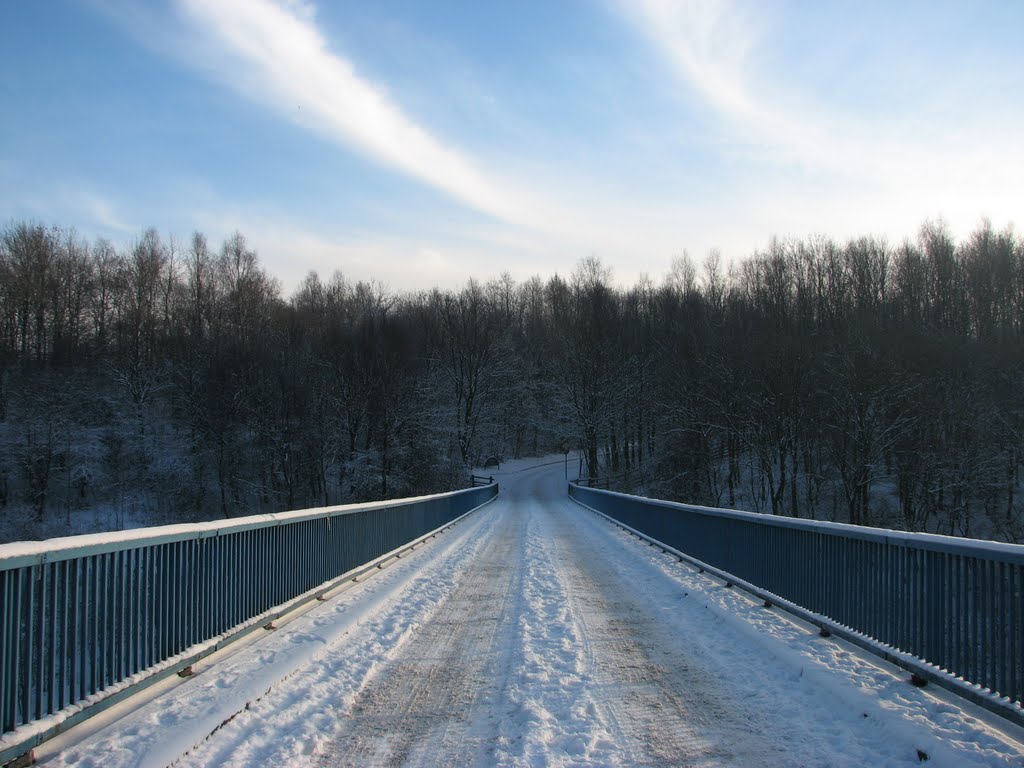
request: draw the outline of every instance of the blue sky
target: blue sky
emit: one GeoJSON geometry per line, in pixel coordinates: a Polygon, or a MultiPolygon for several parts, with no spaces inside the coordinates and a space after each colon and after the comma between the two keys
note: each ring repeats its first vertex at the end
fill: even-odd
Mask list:
{"type": "Polygon", "coordinates": [[[457,285],[470,276],[569,274],[580,257],[598,255],[625,284],[645,273],[658,281],[684,250],[698,262],[714,247],[728,260],[748,255],[777,236],[879,234],[895,243],[939,216],[961,237],[987,215],[997,228],[1020,222],[1024,206],[1024,2],[886,2],[591,0],[305,2],[298,0],[46,0],[7,0],[0,9],[0,215],[61,225],[126,246],[149,225],[185,244],[196,228],[215,242],[240,229],[288,292],[310,269],[383,282],[396,290],[457,285]]]}

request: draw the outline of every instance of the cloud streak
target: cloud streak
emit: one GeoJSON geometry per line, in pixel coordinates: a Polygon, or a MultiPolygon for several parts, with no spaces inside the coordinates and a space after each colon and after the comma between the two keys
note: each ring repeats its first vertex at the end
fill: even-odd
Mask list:
{"type": "Polygon", "coordinates": [[[743,73],[752,41],[746,24],[736,22],[739,9],[725,2],[654,0],[622,0],[621,7],[634,21],[664,52],[680,74],[721,110],[741,117],[764,117],[765,110],[750,97],[743,73]]]}
{"type": "Polygon", "coordinates": [[[785,163],[796,163],[808,169],[863,173],[862,153],[851,163],[851,150],[862,149],[852,137],[844,134],[821,109],[805,102],[800,109],[782,109],[772,102],[780,90],[777,85],[755,77],[750,60],[760,37],[758,25],[742,7],[728,0],[621,0],[620,9],[656,47],[672,67],[676,75],[708,102],[729,122],[735,134],[763,155],[785,163]]]}
{"type": "MultiPolygon", "coordinates": [[[[487,214],[496,221],[481,222],[472,238],[481,242],[481,252],[507,252],[509,238],[518,243],[518,251],[546,267],[555,253],[572,264],[580,256],[594,254],[612,256],[651,250],[662,260],[679,248],[680,205],[667,199],[645,199],[644,189],[632,188],[628,200],[618,196],[621,185],[598,164],[581,174],[558,166],[558,158],[522,158],[510,174],[485,165],[441,139],[405,112],[388,94],[386,88],[360,73],[355,63],[333,48],[317,23],[314,7],[299,0],[174,0],[174,23],[161,25],[130,4],[111,15],[128,14],[127,26],[149,44],[201,71],[204,75],[292,123],[433,188],[473,210],[487,214]],[[537,255],[547,254],[547,263],[537,255]]],[[[750,109],[749,99],[730,74],[712,67],[708,51],[700,48],[691,65],[708,83],[708,92],[726,96],[722,109],[750,109]]],[[[721,48],[722,20],[707,16],[696,42],[721,48]]],[[[736,71],[741,67],[744,49],[741,41],[736,41],[730,53],[736,71]]],[[[692,210],[682,218],[691,221],[704,215],[692,210]]]]}
{"type": "MultiPolygon", "coordinates": [[[[1024,157],[1020,143],[1004,124],[972,122],[973,114],[953,106],[941,117],[906,114],[898,118],[879,111],[842,112],[824,102],[781,72],[764,70],[762,54],[770,41],[761,20],[749,12],[749,7],[727,0],[615,0],[620,13],[651,43],[676,79],[688,87],[718,118],[724,135],[749,167],[790,169],[820,188],[828,188],[838,206],[855,198],[868,202],[875,217],[897,214],[902,218],[941,214],[976,221],[980,214],[1012,218],[1023,201],[1012,169],[1021,167],[1024,157]]],[[[945,101],[952,105],[971,94],[948,93],[945,101]]]]}
{"type": "Polygon", "coordinates": [[[529,226],[532,214],[513,191],[487,177],[469,157],[442,142],[404,113],[381,88],[359,74],[351,61],[331,50],[315,24],[311,7],[295,2],[279,3],[268,0],[178,0],[178,11],[196,33],[200,44],[201,65],[222,83],[332,141],[366,155],[384,165],[415,178],[474,209],[506,222],[529,226]]]}

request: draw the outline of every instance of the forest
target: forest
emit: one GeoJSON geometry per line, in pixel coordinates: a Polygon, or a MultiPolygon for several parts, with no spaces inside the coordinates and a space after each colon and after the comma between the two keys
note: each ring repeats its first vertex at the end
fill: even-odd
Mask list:
{"type": "Polygon", "coordinates": [[[624,287],[597,257],[584,258],[570,276],[470,279],[460,289],[396,293],[379,284],[308,274],[289,298],[240,232],[216,247],[198,232],[185,243],[150,229],[125,247],[30,221],[12,221],[0,231],[0,522],[3,540],[45,538],[89,531],[202,520],[410,495],[466,487],[474,467],[491,458],[568,454],[570,479],[660,498],[774,514],[1020,542],[1024,540],[1020,477],[1024,452],[1024,239],[985,220],[959,243],[943,222],[928,222],[897,246],[872,235],[839,242],[824,236],[772,240],[766,248],[727,265],[716,251],[697,263],[685,255],[673,259],[666,275],[624,287]]]}

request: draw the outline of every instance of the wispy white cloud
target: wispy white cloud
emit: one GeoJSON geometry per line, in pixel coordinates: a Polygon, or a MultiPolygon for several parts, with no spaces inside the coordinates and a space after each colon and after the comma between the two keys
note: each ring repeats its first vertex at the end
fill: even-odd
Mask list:
{"type": "Polygon", "coordinates": [[[122,234],[134,233],[139,228],[128,222],[120,210],[117,204],[110,199],[92,191],[83,189],[71,192],[72,204],[76,204],[81,207],[88,216],[109,231],[122,234]]]}
{"type": "Polygon", "coordinates": [[[618,215],[628,206],[605,199],[597,200],[590,191],[598,185],[596,179],[573,177],[553,186],[535,177],[523,184],[514,170],[487,166],[447,143],[416,122],[391,99],[385,87],[360,75],[354,63],[331,48],[316,24],[315,10],[308,4],[267,0],[177,0],[180,13],[198,39],[197,61],[211,76],[293,121],[351,150],[370,156],[511,227],[490,226],[481,238],[480,252],[503,250],[509,238],[518,240],[521,255],[549,253],[565,254],[569,264],[598,246],[615,250],[636,248],[636,236],[618,215]]]}
{"type": "MultiPolygon", "coordinates": [[[[459,230],[438,241],[435,233],[412,239],[386,232],[360,244],[337,236],[322,221],[271,228],[248,216],[237,226],[267,244],[280,242],[279,231],[306,243],[311,254],[331,254],[357,265],[360,252],[415,256],[425,250],[443,252],[447,265],[479,273],[497,258],[516,259],[523,277],[535,272],[570,271],[578,258],[589,255],[631,260],[630,270],[619,270],[623,279],[631,278],[633,265],[650,258],[655,272],[679,249],[680,205],[669,200],[643,200],[641,190],[633,185],[628,199],[622,199],[623,184],[599,165],[586,169],[560,167],[556,157],[509,156],[501,147],[491,147],[491,161],[484,162],[445,140],[414,119],[390,95],[385,84],[371,81],[342,51],[334,49],[317,20],[316,7],[300,0],[174,0],[172,16],[164,19],[124,0],[97,0],[105,3],[108,13],[147,44],[200,70],[203,74],[291,122],[328,139],[348,151],[364,155],[440,191],[469,208],[490,215],[494,220],[459,224],[459,230]],[[319,232],[303,241],[299,234],[311,226],[319,232]]],[[[408,272],[395,271],[395,284],[404,284],[408,272]]],[[[213,205],[219,216],[230,206],[213,205]]],[[[262,249],[268,255],[279,250],[273,245],[262,249]]],[[[216,232],[215,220],[201,225],[216,232]]]]}
{"type": "Polygon", "coordinates": [[[711,0],[622,0],[621,7],[668,56],[678,71],[711,102],[721,109],[738,117],[755,118],[766,116],[767,110],[751,96],[746,78],[747,59],[755,38],[750,24],[742,19],[742,9],[730,3],[711,0]]]}
{"type": "Polygon", "coordinates": [[[317,24],[315,7],[300,0],[175,0],[178,16],[188,31],[176,54],[231,89],[352,152],[368,156],[443,193],[471,209],[487,214],[497,220],[480,235],[481,251],[487,251],[487,242],[502,251],[510,238],[519,241],[525,254],[560,253],[573,260],[589,252],[594,243],[631,238],[606,215],[597,215],[579,204],[596,184],[586,178],[575,178],[556,188],[509,166],[509,158],[496,165],[481,161],[439,137],[411,117],[391,98],[385,85],[374,82],[360,74],[354,62],[332,48],[317,24]]]}
{"type": "MultiPolygon", "coordinates": [[[[278,117],[395,171],[392,191],[411,178],[464,206],[462,211],[432,198],[433,210],[401,210],[389,193],[368,193],[362,209],[391,214],[326,219],[295,201],[231,190],[230,178],[212,183],[222,197],[188,219],[215,236],[222,225],[243,230],[278,273],[314,268],[327,273],[340,263],[358,279],[373,275],[397,287],[511,268],[520,276],[571,270],[578,257],[595,254],[616,265],[616,276],[627,282],[640,272],[660,274],[684,247],[698,256],[713,245],[740,257],[771,236],[826,231],[838,237],[870,231],[903,236],[925,218],[939,214],[969,229],[982,213],[1004,223],[1024,207],[1017,179],[1024,149],[1004,128],[983,134],[963,120],[937,121],[907,112],[895,117],[868,112],[819,90],[776,48],[780,6],[708,0],[610,0],[664,63],[659,75],[675,94],[683,83],[687,99],[652,115],[660,124],[641,145],[627,141],[604,124],[557,123],[568,137],[577,131],[586,161],[554,152],[542,141],[501,142],[486,126],[524,106],[515,90],[495,91],[501,107],[461,133],[436,116],[455,101],[447,79],[424,75],[422,85],[413,77],[387,83],[371,77],[336,41],[311,2],[293,0],[173,0],[168,13],[126,0],[98,0],[143,42],[179,59],[278,117]],[[678,143],[670,125],[684,135],[693,112],[700,113],[699,130],[678,143]],[[422,108],[428,98],[439,109],[422,108]]],[[[582,66],[577,76],[600,82],[621,59],[582,66]]],[[[545,115],[522,109],[522,118],[539,137],[546,131],[545,115]]],[[[631,100],[613,88],[601,95],[630,109],[631,100]]],[[[463,106],[490,93],[483,87],[461,97],[463,106]]],[[[652,72],[647,55],[632,71],[652,72]]],[[[624,125],[640,129],[645,110],[624,125]]],[[[938,93],[930,102],[955,112],[938,93]]],[[[626,38],[621,53],[627,55],[636,38],[626,38]]],[[[813,54],[831,60],[824,47],[813,54]]],[[[663,81],[650,89],[664,94],[663,81]]]]}
{"type": "MultiPolygon", "coordinates": [[[[734,140],[747,161],[761,169],[776,167],[811,175],[818,194],[827,186],[847,202],[855,198],[877,201],[869,210],[898,208],[903,215],[916,215],[922,202],[929,212],[969,217],[973,222],[983,212],[997,217],[1010,216],[1024,202],[1013,170],[1024,165],[1024,151],[1008,121],[983,124],[948,98],[949,112],[937,121],[934,114],[895,116],[861,110],[841,112],[785,71],[772,71],[759,65],[771,58],[761,54],[773,43],[760,15],[771,12],[771,6],[750,6],[726,0],[617,0],[618,8],[651,43],[669,65],[673,75],[718,116],[723,132],[734,140]]],[[[929,86],[939,93],[948,85],[937,80],[929,86]]],[[[791,64],[795,57],[783,57],[782,62],[791,64]]]]}
{"type": "Polygon", "coordinates": [[[758,46],[763,43],[762,30],[757,18],[746,7],[728,0],[621,0],[621,10],[655,45],[670,63],[677,77],[690,87],[726,121],[733,136],[750,147],[750,151],[759,158],[801,165],[809,170],[854,171],[859,175],[864,173],[863,156],[851,157],[850,149],[860,149],[851,129],[839,127],[823,109],[806,98],[794,100],[790,94],[783,98],[781,83],[770,81],[753,63],[758,46]]]}
{"type": "Polygon", "coordinates": [[[226,85],[275,110],[279,114],[342,145],[423,182],[470,207],[504,221],[527,225],[535,224],[530,206],[508,185],[489,177],[472,159],[435,136],[409,116],[389,96],[384,88],[361,75],[352,61],[332,49],[316,25],[313,6],[293,0],[274,2],[270,0],[178,0],[178,11],[194,33],[191,55],[198,55],[197,63],[226,85]]]}
{"type": "Polygon", "coordinates": [[[99,233],[116,237],[136,234],[140,229],[139,225],[131,221],[132,214],[112,197],[87,183],[41,180],[9,186],[19,190],[20,197],[7,199],[0,195],[0,207],[21,215],[37,218],[47,224],[66,226],[87,225],[90,229],[82,234],[90,235],[99,233]]]}

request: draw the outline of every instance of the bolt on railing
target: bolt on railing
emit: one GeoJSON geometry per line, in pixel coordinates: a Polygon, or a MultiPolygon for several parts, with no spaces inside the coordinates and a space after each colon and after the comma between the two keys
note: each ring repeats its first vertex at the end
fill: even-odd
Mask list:
{"type": "Polygon", "coordinates": [[[571,485],[568,494],[577,501],[694,560],[751,585],[761,597],[775,596],[807,612],[802,614],[845,637],[1014,721],[1024,720],[1024,546],[928,534],[897,531],[671,503],[571,485]]]}
{"type": "Polygon", "coordinates": [[[494,485],[418,498],[247,517],[226,522],[173,526],[0,545],[0,764],[16,755],[24,742],[10,732],[67,709],[92,706],[112,690],[127,686],[154,668],[231,631],[443,526],[495,497],[499,489],[494,485]]]}

